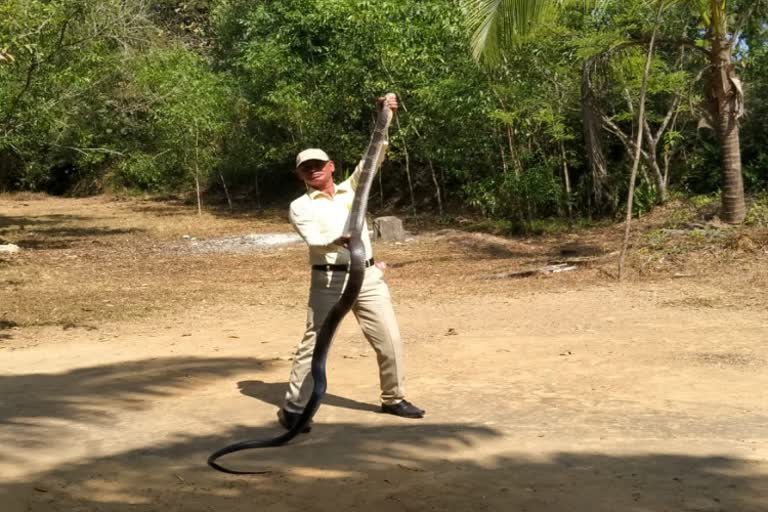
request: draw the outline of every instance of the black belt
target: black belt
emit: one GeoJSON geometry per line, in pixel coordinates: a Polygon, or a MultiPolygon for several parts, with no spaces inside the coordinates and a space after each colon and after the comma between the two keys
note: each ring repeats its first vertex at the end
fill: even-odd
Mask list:
{"type": "MultiPolygon", "coordinates": [[[[327,271],[349,271],[349,264],[327,264],[323,265],[311,265],[312,270],[327,271]]],[[[374,265],[374,258],[371,258],[365,261],[365,269],[374,265]]]]}

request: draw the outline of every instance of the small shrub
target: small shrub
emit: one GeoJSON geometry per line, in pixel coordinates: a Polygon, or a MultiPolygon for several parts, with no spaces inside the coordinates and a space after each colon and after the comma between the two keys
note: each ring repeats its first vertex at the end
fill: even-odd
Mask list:
{"type": "Polygon", "coordinates": [[[768,226],[768,194],[767,194],[756,197],[749,211],[745,220],[745,224],[752,226],[759,226],[764,227],[768,226]]]}

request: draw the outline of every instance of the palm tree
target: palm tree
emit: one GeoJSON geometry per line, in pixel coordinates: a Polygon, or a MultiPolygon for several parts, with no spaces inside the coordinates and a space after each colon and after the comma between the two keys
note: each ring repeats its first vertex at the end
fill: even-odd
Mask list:
{"type": "Polygon", "coordinates": [[[739,119],[743,114],[744,97],[741,84],[738,78],[733,60],[733,54],[738,35],[738,27],[729,38],[726,0],[688,0],[688,3],[696,4],[707,25],[707,39],[709,43],[709,66],[707,70],[706,106],[710,119],[710,124],[714,129],[720,142],[722,154],[722,180],[721,217],[725,222],[737,224],[743,222],[746,215],[739,133],[739,119]]]}
{"type": "MultiPolygon", "coordinates": [[[[737,224],[742,222],[746,216],[739,136],[739,118],[744,114],[744,102],[743,89],[733,61],[734,51],[737,45],[742,25],[757,8],[765,9],[768,0],[755,0],[751,2],[738,2],[734,0],[658,0],[668,5],[684,4],[699,14],[707,30],[704,36],[708,46],[702,49],[707,53],[709,63],[706,72],[706,109],[710,123],[717,134],[722,150],[722,196],[721,217],[725,222],[737,224]],[[729,22],[735,18],[735,23],[729,27],[729,22]]],[[[462,0],[472,32],[472,51],[476,59],[492,64],[496,63],[503,49],[528,33],[550,15],[567,4],[580,4],[599,8],[606,0],[462,0]]]]}

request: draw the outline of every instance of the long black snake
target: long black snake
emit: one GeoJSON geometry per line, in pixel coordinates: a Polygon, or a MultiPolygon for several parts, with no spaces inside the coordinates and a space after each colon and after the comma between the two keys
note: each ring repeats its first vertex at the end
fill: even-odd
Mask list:
{"type": "Polygon", "coordinates": [[[310,399],[299,418],[290,430],[275,438],[264,440],[245,440],[224,447],[211,454],[207,461],[208,465],[217,470],[232,474],[252,474],[261,472],[232,470],[215,462],[222,456],[244,450],[279,446],[291,440],[307,427],[319,407],[327,388],[326,369],[326,362],[332,340],[339,325],[346,314],[350,311],[358,297],[364,281],[366,255],[361,236],[365,223],[369,193],[384,149],[383,144],[387,139],[389,126],[394,114],[389,105],[388,98],[394,95],[388,94],[380,106],[371,140],[367,149],[348,222],[350,238],[348,245],[350,256],[347,283],[337,303],[331,308],[317,334],[311,365],[311,373],[314,383],[310,399]]]}

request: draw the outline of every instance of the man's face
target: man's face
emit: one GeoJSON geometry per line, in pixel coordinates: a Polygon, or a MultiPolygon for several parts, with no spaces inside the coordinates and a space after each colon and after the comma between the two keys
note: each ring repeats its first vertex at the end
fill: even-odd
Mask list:
{"type": "Polygon", "coordinates": [[[298,176],[309,186],[316,189],[322,190],[326,188],[332,180],[332,175],[335,170],[335,166],[333,161],[309,160],[300,165],[296,171],[298,176]]]}

